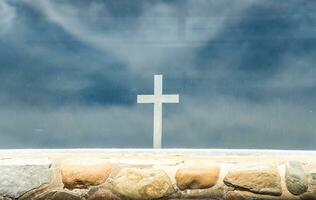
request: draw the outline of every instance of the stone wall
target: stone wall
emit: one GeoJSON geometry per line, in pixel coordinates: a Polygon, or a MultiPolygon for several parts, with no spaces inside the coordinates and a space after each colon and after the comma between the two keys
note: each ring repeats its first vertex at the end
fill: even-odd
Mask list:
{"type": "Polygon", "coordinates": [[[34,199],[39,200],[86,200],[153,199],[217,199],[240,200],[265,200],[296,199],[307,200],[316,199],[316,152],[284,151],[216,150],[108,150],[97,150],[0,150],[0,199],[5,200],[17,199],[22,200],[34,199]]]}

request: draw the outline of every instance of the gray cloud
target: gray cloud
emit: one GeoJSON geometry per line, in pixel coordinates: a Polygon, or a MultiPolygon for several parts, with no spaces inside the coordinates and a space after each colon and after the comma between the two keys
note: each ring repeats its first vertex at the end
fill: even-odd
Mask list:
{"type": "Polygon", "coordinates": [[[15,18],[16,15],[14,7],[9,4],[6,0],[0,2],[0,25],[1,29],[0,32],[0,36],[4,34],[13,26],[13,22],[15,18]]]}
{"type": "MultiPolygon", "coordinates": [[[[316,136],[311,134],[314,130],[313,120],[315,117],[315,113],[292,104],[280,104],[276,102],[263,105],[247,103],[225,97],[219,97],[208,102],[203,101],[199,102],[187,96],[182,96],[182,102],[178,105],[165,105],[164,110],[164,147],[173,148],[177,147],[198,148],[266,148],[289,149],[314,149],[313,142],[316,136]]],[[[2,139],[0,145],[4,148],[11,148],[16,147],[25,148],[92,147],[119,147],[124,148],[129,147],[150,148],[152,140],[152,105],[138,105],[131,107],[119,107],[115,106],[106,108],[102,107],[87,108],[76,110],[35,111],[25,110],[2,110],[0,117],[0,124],[2,128],[2,139]],[[18,130],[14,124],[19,124],[18,130]]]]}
{"type": "Polygon", "coordinates": [[[0,114],[1,148],[32,147],[150,147],[152,134],[152,106],[136,105],[136,95],[140,93],[153,93],[153,74],[164,73],[165,93],[180,93],[180,105],[165,105],[164,110],[164,139],[165,147],[224,148],[274,148],[313,149],[315,109],[315,74],[314,65],[316,56],[314,2],[298,3],[294,1],[211,1],[207,0],[189,1],[136,1],[131,5],[126,1],[85,2],[24,0],[10,3],[4,1],[0,3],[0,25],[7,28],[0,41],[0,94],[1,110],[0,114]]]}
{"type": "MultiPolygon", "coordinates": [[[[200,45],[208,40],[212,40],[223,27],[229,15],[237,15],[254,3],[251,1],[241,1],[237,3],[228,3],[227,1],[215,2],[200,0],[199,3],[192,1],[185,1],[183,6],[179,8],[178,4],[170,4],[163,1],[152,2],[142,1],[138,5],[143,10],[135,16],[129,17],[117,17],[109,10],[113,9],[106,4],[92,3],[88,5],[60,4],[53,1],[25,1],[39,9],[49,20],[63,28],[67,32],[80,40],[109,54],[120,59],[139,76],[151,74],[155,71],[163,68],[176,58],[179,66],[187,63],[192,65],[194,61],[190,60],[193,50],[191,44],[196,42],[200,45]],[[181,21],[184,16],[186,18],[184,22],[181,21]],[[182,33],[188,34],[182,38],[182,33]],[[81,20],[83,15],[86,20],[81,20]],[[83,14],[82,9],[87,11],[83,14]],[[182,48],[173,49],[178,46],[182,48]]],[[[190,73],[188,68],[178,67],[174,70],[190,73]]]]}

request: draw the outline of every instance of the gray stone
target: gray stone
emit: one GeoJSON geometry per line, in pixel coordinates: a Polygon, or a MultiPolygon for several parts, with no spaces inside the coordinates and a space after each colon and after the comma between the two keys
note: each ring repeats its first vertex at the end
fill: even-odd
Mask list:
{"type": "Polygon", "coordinates": [[[11,159],[7,160],[0,160],[0,181],[1,185],[0,190],[0,196],[9,196],[15,198],[17,198],[29,191],[39,187],[51,181],[53,177],[53,173],[51,169],[51,163],[47,159],[33,160],[35,159],[30,160],[20,159],[11,159]]]}
{"type": "Polygon", "coordinates": [[[23,200],[43,200],[81,200],[80,194],[67,190],[50,190],[45,192],[41,194],[40,194],[30,197],[23,198],[23,200]]]}
{"type": "Polygon", "coordinates": [[[0,200],[11,200],[11,198],[5,197],[0,197],[0,200]]]}
{"type": "Polygon", "coordinates": [[[289,161],[286,166],[286,174],[285,172],[286,184],[288,191],[295,195],[299,195],[307,191],[308,187],[308,182],[303,168],[300,163],[301,162],[295,161],[289,161]]]}
{"type": "Polygon", "coordinates": [[[77,195],[77,194],[67,191],[58,191],[48,200],[79,200],[81,199],[80,196],[77,195]]]}
{"type": "Polygon", "coordinates": [[[315,200],[316,198],[316,169],[314,169],[308,172],[310,173],[307,174],[308,184],[308,190],[299,196],[301,200],[315,200]]]}

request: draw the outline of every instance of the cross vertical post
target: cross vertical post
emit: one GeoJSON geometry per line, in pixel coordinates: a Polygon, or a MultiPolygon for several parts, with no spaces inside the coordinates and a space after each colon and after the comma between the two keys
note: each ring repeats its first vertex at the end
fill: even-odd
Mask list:
{"type": "Polygon", "coordinates": [[[162,100],[162,87],[163,89],[162,82],[162,75],[155,75],[154,78],[154,95],[155,95],[157,99],[156,100],[154,103],[154,110],[153,136],[153,147],[156,148],[160,149],[162,146],[162,100]]]}
{"type": "Polygon", "coordinates": [[[179,103],[179,95],[163,95],[163,81],[162,83],[163,76],[161,75],[155,75],[154,78],[154,95],[137,95],[137,103],[153,103],[154,105],[153,129],[153,148],[158,149],[162,148],[162,104],[165,103],[179,103]]]}

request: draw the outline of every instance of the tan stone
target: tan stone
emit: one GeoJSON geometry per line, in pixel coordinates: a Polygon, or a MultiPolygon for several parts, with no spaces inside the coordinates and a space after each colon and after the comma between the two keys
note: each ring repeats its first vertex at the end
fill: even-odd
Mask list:
{"type": "Polygon", "coordinates": [[[263,165],[245,165],[243,166],[237,167],[234,169],[230,170],[224,179],[224,182],[226,185],[234,187],[235,189],[239,189],[248,190],[255,193],[264,194],[276,195],[278,196],[282,194],[281,184],[280,183],[280,176],[276,167],[263,165]]]}
{"type": "Polygon", "coordinates": [[[101,159],[75,159],[71,160],[68,160],[63,163],[61,167],[62,180],[66,188],[72,189],[75,188],[87,188],[88,186],[92,186],[101,184],[105,182],[109,176],[111,172],[113,166],[109,163],[101,159]]]}
{"type": "Polygon", "coordinates": [[[246,200],[246,199],[243,195],[236,191],[231,191],[227,192],[226,196],[226,200],[246,200]]]}
{"type": "Polygon", "coordinates": [[[242,196],[245,200],[301,200],[298,197],[293,195],[289,194],[288,193],[283,196],[278,196],[263,194],[254,193],[249,191],[235,191],[233,192],[238,192],[238,194],[242,196]]]}
{"type": "Polygon", "coordinates": [[[176,183],[178,187],[182,190],[189,189],[202,189],[209,188],[215,185],[216,184],[219,177],[220,168],[218,164],[209,164],[211,165],[199,166],[184,166],[178,169],[177,173],[176,174],[176,183]]]}
{"type": "Polygon", "coordinates": [[[88,197],[87,200],[120,200],[120,198],[114,194],[113,194],[111,190],[104,188],[91,188],[88,193],[88,197]]]}
{"type": "Polygon", "coordinates": [[[172,193],[173,190],[171,180],[164,171],[160,170],[148,169],[128,168],[124,168],[114,177],[112,181],[113,189],[115,192],[127,198],[140,200],[143,199],[154,199],[161,198],[167,196],[172,193]]]}

